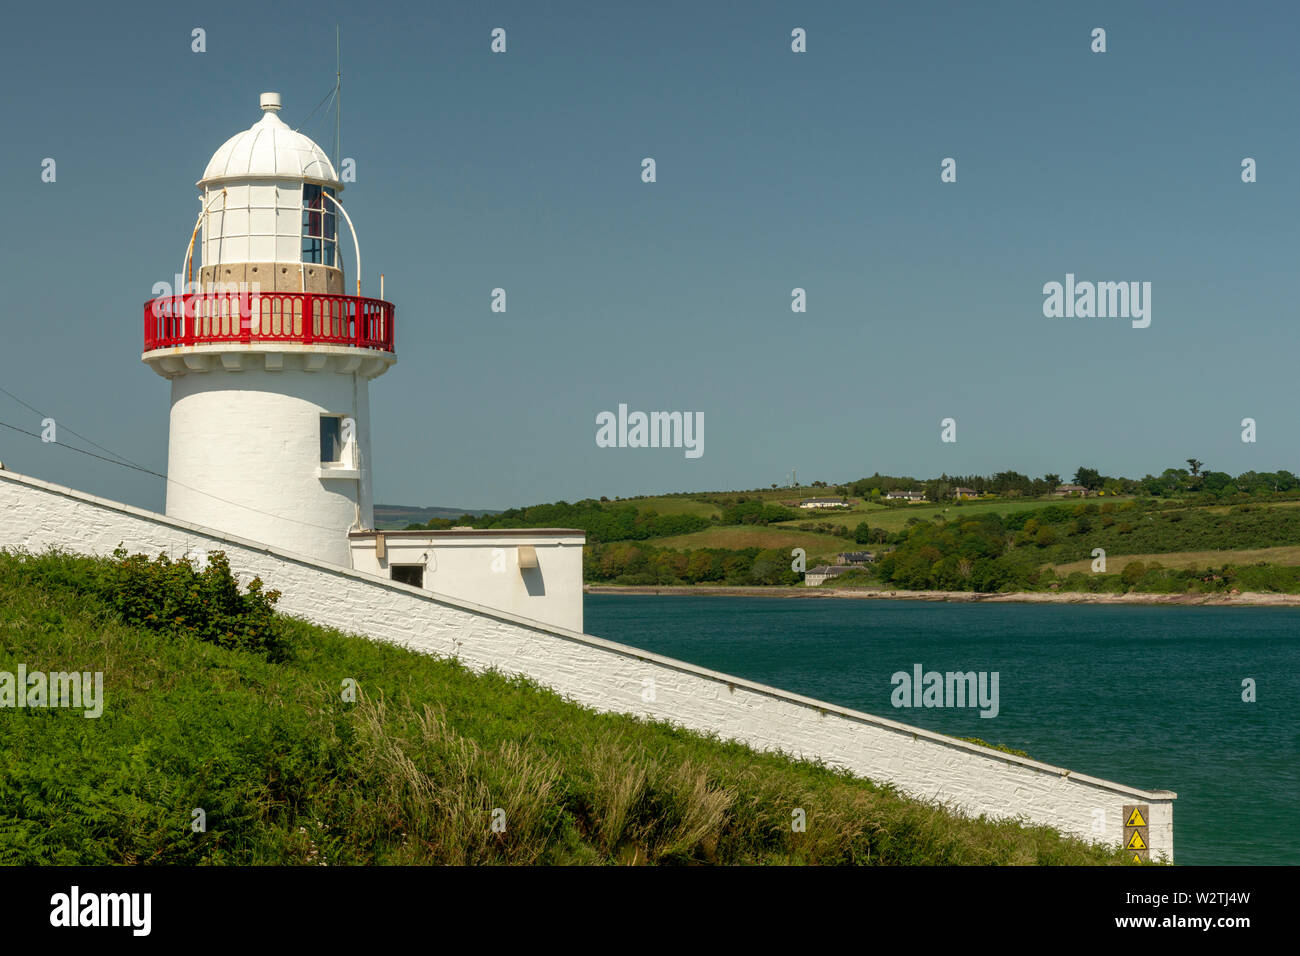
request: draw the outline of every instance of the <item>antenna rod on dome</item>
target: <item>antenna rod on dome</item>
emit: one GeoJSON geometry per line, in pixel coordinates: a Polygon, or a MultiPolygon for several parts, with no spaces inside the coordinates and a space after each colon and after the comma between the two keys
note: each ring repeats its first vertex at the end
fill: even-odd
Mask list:
{"type": "Polygon", "coordinates": [[[336,23],[336,144],[334,160],[335,171],[338,171],[341,160],[341,85],[342,81],[341,62],[341,26],[336,23]]]}

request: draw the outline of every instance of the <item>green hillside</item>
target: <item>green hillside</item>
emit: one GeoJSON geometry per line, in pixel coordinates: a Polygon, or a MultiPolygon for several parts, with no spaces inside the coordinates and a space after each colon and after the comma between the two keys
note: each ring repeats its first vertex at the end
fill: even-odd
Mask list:
{"type": "MultiPolygon", "coordinates": [[[[846,484],[708,492],[542,504],[458,521],[478,528],[565,527],[585,530],[584,578],[588,583],[633,586],[800,586],[803,569],[834,562],[842,551],[871,551],[875,559],[869,567],[827,582],[823,587],[884,587],[907,590],[1023,591],[1039,590],[1184,592],[1231,590],[1297,591],[1295,544],[1300,538],[1300,478],[1285,471],[1231,475],[1203,470],[1203,462],[1187,459],[1196,469],[1172,469],[1139,480],[1104,476],[1095,469],[1079,467],[1070,487],[1060,488],[1056,474],[1033,479],[1015,472],[921,480],[877,475],[846,484]],[[843,500],[844,507],[804,509],[800,501],[817,497],[843,500]],[[1099,548],[1107,554],[1108,570],[1094,573],[1091,562],[1099,548]],[[889,500],[895,491],[920,491],[923,501],[889,500]]],[[[450,527],[453,522],[443,518],[420,527],[450,527]]]]}
{"type": "Polygon", "coordinates": [[[1117,864],[1124,855],[1064,838],[1049,829],[965,819],[830,769],[625,716],[595,714],[527,681],[470,672],[456,663],[308,625],[273,613],[274,592],[240,593],[216,553],[209,571],[145,559],[102,561],[55,554],[33,557],[0,553],[0,671],[103,671],[103,714],[95,720],[66,709],[0,709],[0,864],[440,864],[485,863],[1117,864]],[[359,698],[346,703],[339,692],[348,678],[357,681],[359,698]],[[793,810],[806,812],[807,832],[792,832],[793,810]],[[191,826],[198,808],[207,816],[203,833],[191,826]],[[497,809],[504,811],[504,831],[491,828],[497,809]]]}

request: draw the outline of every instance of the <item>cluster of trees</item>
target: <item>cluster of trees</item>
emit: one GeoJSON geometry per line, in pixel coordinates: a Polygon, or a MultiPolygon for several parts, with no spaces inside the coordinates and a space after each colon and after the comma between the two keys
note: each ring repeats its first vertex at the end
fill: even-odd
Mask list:
{"type": "MultiPolygon", "coordinates": [[[[1123,554],[1263,548],[1289,545],[1300,539],[1300,511],[1242,504],[1223,515],[1149,499],[1117,502],[1057,504],[1004,516],[985,514],[948,521],[916,521],[893,537],[897,544],[872,569],[882,582],[906,589],[972,590],[977,591],[1028,590],[1061,583],[1046,564],[1063,564],[1090,558],[1094,548],[1102,548],[1121,572],[1107,587],[1126,589],[1134,587],[1156,588],[1156,578],[1144,579],[1147,568],[1124,568],[1123,554]]],[[[1165,575],[1161,580],[1180,583],[1176,591],[1197,583],[1188,578],[1165,575]]],[[[1088,589],[1097,589],[1108,576],[1088,574],[1088,589]]]]}
{"type": "Polygon", "coordinates": [[[711,583],[731,585],[796,585],[803,577],[791,568],[792,560],[788,549],[732,549],[714,548],[679,551],[624,541],[589,545],[584,550],[584,581],[627,585],[677,585],[711,583]]]}
{"type": "Polygon", "coordinates": [[[1008,531],[1000,516],[989,514],[951,522],[917,522],[901,532],[899,544],[876,563],[875,570],[882,581],[908,590],[948,590],[995,591],[1037,583],[1037,568],[1042,560],[1023,551],[1011,551],[1008,531]]]}
{"type": "Polygon", "coordinates": [[[1140,483],[1140,493],[1156,497],[1175,497],[1189,495],[1201,495],[1228,498],[1238,495],[1267,496],[1300,490],[1300,478],[1287,471],[1265,472],[1248,471],[1234,477],[1225,472],[1206,471],[1199,467],[1201,463],[1191,459],[1196,467],[1185,469],[1166,469],[1159,477],[1147,475],[1140,483]]]}
{"type": "Polygon", "coordinates": [[[652,509],[642,509],[632,502],[612,502],[587,499],[571,504],[564,501],[508,510],[499,514],[478,516],[465,515],[458,519],[432,519],[427,524],[409,524],[406,530],[444,530],[458,525],[482,529],[502,528],[559,527],[583,530],[592,542],[639,540],[692,533],[716,525],[764,525],[801,518],[802,513],[780,505],[768,504],[761,500],[739,496],[727,501],[720,516],[711,518],[683,513],[661,514],[652,509]]]}
{"type": "Polygon", "coordinates": [[[476,517],[467,515],[455,521],[447,519],[434,519],[425,525],[410,525],[407,530],[426,529],[445,529],[457,525],[483,529],[544,527],[573,528],[586,532],[589,540],[595,542],[634,540],[690,533],[712,526],[708,518],[681,513],[661,515],[652,510],[642,510],[632,503],[603,504],[593,499],[586,499],[575,503],[560,502],[507,510],[499,514],[476,517]]]}
{"type": "Polygon", "coordinates": [[[1259,592],[1300,593],[1300,567],[1272,565],[1264,563],[1249,565],[1227,565],[1202,569],[1179,569],[1165,568],[1158,562],[1145,563],[1138,561],[1126,563],[1119,573],[1097,574],[1076,572],[1059,579],[1048,573],[1040,584],[1041,589],[1096,593],[1222,593],[1234,590],[1259,592]]]}
{"type": "Polygon", "coordinates": [[[1033,478],[1015,471],[1005,471],[990,476],[974,475],[953,475],[943,474],[937,478],[918,479],[908,476],[888,476],[877,473],[839,487],[842,493],[865,498],[879,498],[892,491],[920,490],[933,502],[953,497],[957,488],[968,488],[978,493],[1004,497],[1041,496],[1051,493],[1063,482],[1061,476],[1054,474],[1033,478]]]}
{"type": "Polygon", "coordinates": [[[736,503],[725,506],[717,523],[723,525],[766,525],[778,522],[796,520],[803,516],[800,512],[780,505],[766,504],[759,500],[747,500],[742,498],[736,503]]]}
{"type": "MultiPolygon", "coordinates": [[[[1264,472],[1249,471],[1237,476],[1206,469],[1202,461],[1189,457],[1186,468],[1168,468],[1158,476],[1148,474],[1140,479],[1104,475],[1097,468],[1079,466],[1069,482],[1104,495],[1138,495],[1154,497],[1174,497],[1202,494],[1224,497],[1240,494],[1265,495],[1300,490],[1300,478],[1288,471],[1264,472]]],[[[1066,481],[1061,475],[1049,473],[1037,479],[1014,471],[1005,471],[990,475],[942,475],[937,478],[920,480],[905,476],[885,476],[878,473],[839,487],[840,492],[866,498],[877,498],[896,490],[922,490],[932,502],[951,498],[958,487],[970,488],[978,493],[1007,497],[1041,497],[1049,494],[1066,481]]]]}
{"type": "Polygon", "coordinates": [[[850,537],[850,530],[846,525],[825,521],[804,521],[795,526],[798,530],[831,535],[838,537],[850,537]]]}
{"type": "Polygon", "coordinates": [[[873,528],[868,526],[867,522],[860,522],[854,530],[852,535],[855,542],[861,544],[879,544],[888,543],[894,540],[895,536],[881,528],[877,527],[873,528]]]}
{"type": "Polygon", "coordinates": [[[1042,562],[1063,563],[1082,559],[1098,546],[1109,555],[1182,551],[1233,550],[1291,545],[1300,539],[1300,513],[1291,508],[1272,508],[1249,504],[1236,505],[1227,514],[1153,500],[1120,502],[1112,511],[1104,505],[1057,506],[1009,516],[1005,523],[1016,547],[1032,545],[1042,562]]]}

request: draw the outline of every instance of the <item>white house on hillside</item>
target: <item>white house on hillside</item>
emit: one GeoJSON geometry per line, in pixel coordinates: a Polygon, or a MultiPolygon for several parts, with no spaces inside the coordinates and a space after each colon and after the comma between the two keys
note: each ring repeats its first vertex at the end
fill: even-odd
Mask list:
{"type": "Polygon", "coordinates": [[[911,503],[924,503],[927,499],[922,491],[891,491],[886,493],[884,497],[888,500],[902,500],[911,503]]]}
{"type": "Polygon", "coordinates": [[[847,508],[849,505],[848,501],[842,498],[827,498],[816,498],[806,499],[801,501],[799,507],[803,509],[847,508]]]}

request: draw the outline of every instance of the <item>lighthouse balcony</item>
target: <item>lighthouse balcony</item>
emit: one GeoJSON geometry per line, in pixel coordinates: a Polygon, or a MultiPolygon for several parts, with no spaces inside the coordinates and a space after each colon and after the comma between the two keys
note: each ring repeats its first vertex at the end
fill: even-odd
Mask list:
{"type": "Polygon", "coordinates": [[[231,371],[259,367],[274,371],[287,367],[315,371],[357,372],[372,379],[394,364],[394,304],[382,300],[357,296],[302,292],[210,292],[156,298],[144,304],[144,352],[141,359],[163,377],[220,369],[231,371]]]}

